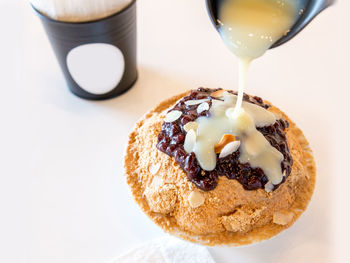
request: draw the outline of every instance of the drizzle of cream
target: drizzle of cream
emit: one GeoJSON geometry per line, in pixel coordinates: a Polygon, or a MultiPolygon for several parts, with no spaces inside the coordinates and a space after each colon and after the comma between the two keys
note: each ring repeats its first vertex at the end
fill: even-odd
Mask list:
{"type": "Polygon", "coordinates": [[[261,56],[279,39],[292,27],[296,20],[299,12],[299,0],[223,0],[219,8],[218,18],[220,23],[219,32],[225,44],[229,49],[233,53],[238,57],[239,61],[238,101],[235,107],[235,111],[239,111],[241,107],[243,99],[243,95],[246,85],[247,74],[251,61],[261,56]]]}
{"type": "Polygon", "coordinates": [[[213,100],[212,106],[210,110],[211,117],[200,117],[196,119],[198,126],[196,140],[193,150],[200,165],[203,170],[210,171],[214,170],[217,162],[217,158],[214,147],[221,139],[224,134],[232,134],[240,140],[241,144],[239,149],[240,151],[239,161],[242,163],[250,163],[251,167],[256,168],[258,167],[262,169],[271,183],[275,185],[280,183],[283,178],[281,167],[281,163],[283,159],[283,155],[273,147],[270,144],[266,139],[256,128],[271,125],[277,121],[275,115],[262,107],[243,101],[242,106],[239,111],[235,110],[235,106],[237,101],[237,96],[224,91],[223,100],[213,100]]]}
{"type": "Polygon", "coordinates": [[[214,170],[216,166],[216,156],[214,148],[224,134],[233,134],[241,141],[239,161],[243,163],[249,162],[252,168],[261,168],[269,179],[267,191],[271,190],[273,185],[279,184],[283,178],[281,167],[283,155],[273,147],[256,128],[271,125],[276,121],[276,116],[262,107],[242,101],[245,89],[248,69],[252,60],[261,56],[279,39],[291,28],[297,19],[299,11],[298,7],[299,0],[224,0],[219,7],[218,12],[219,31],[225,44],[239,59],[239,78],[238,97],[224,92],[224,101],[212,100],[211,117],[201,117],[196,120],[198,124],[196,141],[194,151],[202,169],[209,171],[214,170]]]}

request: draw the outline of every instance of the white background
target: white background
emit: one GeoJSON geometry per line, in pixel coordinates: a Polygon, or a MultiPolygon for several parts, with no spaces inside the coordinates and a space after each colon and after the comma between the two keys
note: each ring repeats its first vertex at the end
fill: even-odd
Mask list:
{"type": "MultiPolygon", "coordinates": [[[[182,91],[200,86],[237,88],[237,61],[223,45],[209,20],[202,0],[138,0],[139,80],[132,90],[115,99],[102,102],[85,101],[74,96],[67,90],[64,80],[39,20],[25,1],[0,1],[0,210],[0,262],[9,263],[103,263],[142,242],[164,235],[138,208],[131,197],[123,175],[123,153],[128,134],[136,120],[145,112],[162,100],[182,91]]],[[[313,148],[318,168],[317,186],[310,207],[295,225],[272,240],[254,246],[241,248],[211,248],[210,251],[218,262],[346,262],[345,251],[347,247],[350,174],[348,169],[350,82],[349,30],[350,2],[343,0],[323,13],[292,41],[267,53],[264,57],[254,62],[249,73],[248,92],[259,95],[280,107],[303,129],[313,148]]]]}

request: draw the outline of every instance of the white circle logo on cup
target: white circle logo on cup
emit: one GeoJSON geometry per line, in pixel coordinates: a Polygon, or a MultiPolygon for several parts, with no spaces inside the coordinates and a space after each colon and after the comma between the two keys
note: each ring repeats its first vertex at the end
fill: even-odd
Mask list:
{"type": "Polygon", "coordinates": [[[69,52],[66,59],[69,72],[76,83],[83,89],[89,93],[99,95],[107,93],[114,89],[119,83],[124,73],[125,65],[124,57],[120,49],[113,45],[102,43],[93,43],[91,44],[86,44],[76,47],[69,52]]]}

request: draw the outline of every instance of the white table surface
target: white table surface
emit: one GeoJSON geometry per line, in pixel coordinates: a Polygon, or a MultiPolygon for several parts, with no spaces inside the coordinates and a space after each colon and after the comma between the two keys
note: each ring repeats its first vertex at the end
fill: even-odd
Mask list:
{"type": "MultiPolygon", "coordinates": [[[[164,235],[139,209],[131,197],[123,175],[123,153],[128,134],[136,120],[146,111],[165,98],[185,90],[201,86],[235,88],[237,83],[237,61],[223,45],[209,20],[202,0],[138,0],[139,80],[132,90],[114,100],[94,102],[79,99],[68,92],[64,80],[39,20],[25,1],[0,0],[0,58],[1,82],[0,123],[0,262],[13,263],[103,263],[145,241],[164,235]]],[[[217,263],[224,262],[345,262],[339,249],[348,247],[341,237],[346,236],[348,217],[340,208],[349,207],[349,171],[342,167],[347,164],[348,131],[349,67],[349,19],[350,1],[339,1],[338,5],[324,12],[297,37],[285,45],[270,51],[262,58],[254,62],[249,73],[248,92],[259,95],[280,107],[303,129],[313,148],[318,167],[317,188],[308,209],[295,225],[272,240],[248,247],[238,248],[209,248],[217,263]]]]}

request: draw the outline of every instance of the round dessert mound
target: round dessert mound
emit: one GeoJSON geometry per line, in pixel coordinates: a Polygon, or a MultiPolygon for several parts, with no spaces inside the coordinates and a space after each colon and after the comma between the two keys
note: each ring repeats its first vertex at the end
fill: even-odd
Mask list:
{"type": "Polygon", "coordinates": [[[219,176],[215,185],[210,191],[204,191],[194,182],[189,180],[188,176],[173,157],[157,149],[157,145],[166,113],[181,99],[191,94],[187,92],[168,99],[146,114],[142,119],[137,122],[133,131],[129,136],[124,165],[128,183],[137,203],[150,218],[165,231],[191,241],[207,245],[221,245],[225,244],[234,246],[245,245],[270,238],[293,224],[306,208],[311,198],[315,186],[316,168],[310,147],[301,130],[282,112],[274,106],[266,107],[271,104],[256,97],[250,97],[252,103],[257,102],[272,112],[282,116],[290,125],[284,131],[287,139],[289,151],[293,160],[290,174],[274,191],[268,192],[261,188],[250,190],[237,179],[230,179],[226,176],[219,176]]]}
{"type": "MultiPolygon", "coordinates": [[[[202,190],[207,191],[213,190],[217,186],[218,176],[225,176],[230,179],[235,179],[241,183],[246,190],[255,190],[259,188],[265,189],[268,179],[264,172],[261,168],[252,168],[249,163],[242,163],[239,161],[240,153],[240,149],[224,158],[220,158],[219,152],[216,154],[217,164],[215,169],[211,171],[206,171],[201,168],[197,160],[194,152],[187,153],[184,147],[185,140],[187,132],[185,128],[187,124],[193,125],[193,121],[202,116],[207,117],[211,116],[210,110],[213,102],[223,101],[224,89],[217,89],[199,88],[196,90],[192,90],[189,95],[178,101],[175,106],[170,109],[169,112],[179,111],[182,115],[172,122],[163,122],[161,131],[158,137],[157,149],[175,158],[176,161],[187,174],[189,180],[202,190]],[[206,109],[198,113],[201,103],[207,104],[206,109]]],[[[276,149],[283,154],[283,160],[281,163],[281,168],[283,176],[281,183],[272,186],[273,190],[277,189],[279,185],[283,183],[290,174],[293,161],[288,146],[285,130],[289,127],[289,123],[280,117],[276,122],[271,125],[257,128],[263,135],[268,142],[276,149]]],[[[270,105],[264,103],[262,99],[258,97],[254,97],[244,94],[243,101],[268,109],[270,105]]],[[[237,95],[234,91],[227,91],[228,94],[237,95]]]]}

